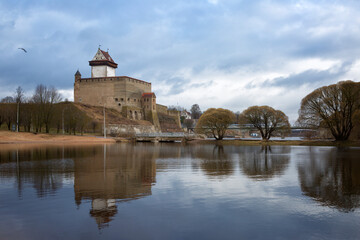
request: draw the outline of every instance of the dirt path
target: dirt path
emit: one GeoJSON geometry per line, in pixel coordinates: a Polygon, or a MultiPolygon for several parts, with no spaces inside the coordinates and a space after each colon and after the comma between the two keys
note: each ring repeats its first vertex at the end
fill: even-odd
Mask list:
{"type": "Polygon", "coordinates": [[[28,133],[22,132],[18,132],[0,131],[0,144],[15,143],[115,143],[115,140],[110,138],[105,139],[100,137],[90,136],[83,136],[63,135],[41,134],[28,133]]]}

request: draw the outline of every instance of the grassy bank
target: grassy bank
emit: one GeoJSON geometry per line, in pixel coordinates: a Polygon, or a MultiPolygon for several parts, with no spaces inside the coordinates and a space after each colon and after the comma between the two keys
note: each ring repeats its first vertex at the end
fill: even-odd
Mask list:
{"type": "Polygon", "coordinates": [[[90,136],[84,136],[64,135],[60,135],[40,133],[37,134],[33,133],[24,132],[20,132],[0,131],[0,144],[21,143],[67,143],[71,144],[78,143],[115,143],[115,140],[110,138],[105,139],[100,137],[90,136]]]}

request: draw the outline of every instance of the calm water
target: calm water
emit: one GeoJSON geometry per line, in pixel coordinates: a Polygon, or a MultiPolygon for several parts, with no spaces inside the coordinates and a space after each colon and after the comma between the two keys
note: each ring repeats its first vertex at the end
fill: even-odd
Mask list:
{"type": "Polygon", "coordinates": [[[266,148],[259,146],[223,146],[205,145],[183,146],[179,144],[114,144],[112,145],[58,146],[0,145],[0,239],[360,239],[360,148],[277,146],[266,148]]]}

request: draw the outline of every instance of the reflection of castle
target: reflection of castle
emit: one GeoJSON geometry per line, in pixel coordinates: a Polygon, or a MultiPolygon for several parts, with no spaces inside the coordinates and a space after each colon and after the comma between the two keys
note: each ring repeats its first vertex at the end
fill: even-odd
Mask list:
{"type": "Polygon", "coordinates": [[[80,205],[82,200],[92,200],[92,208],[90,211],[90,215],[95,218],[99,228],[106,226],[117,212],[116,202],[121,201],[127,201],[140,198],[146,196],[151,195],[151,188],[153,183],[155,183],[156,170],[156,166],[153,154],[148,152],[142,153],[136,152],[134,146],[126,145],[119,145],[120,150],[112,148],[106,152],[106,145],[103,151],[99,152],[93,156],[76,160],[75,165],[74,187],[76,204],[80,205]]]}

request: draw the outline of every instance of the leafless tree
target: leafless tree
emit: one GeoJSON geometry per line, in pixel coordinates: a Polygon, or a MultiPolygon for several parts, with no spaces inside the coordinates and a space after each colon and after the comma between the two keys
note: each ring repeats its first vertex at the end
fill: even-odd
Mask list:
{"type": "Polygon", "coordinates": [[[14,98],[10,96],[8,96],[4,97],[1,101],[1,103],[14,103],[15,102],[14,98]]]}
{"type": "Polygon", "coordinates": [[[35,103],[37,107],[36,116],[36,131],[41,131],[41,128],[43,124],[45,125],[46,133],[49,133],[50,128],[50,124],[52,119],[54,108],[54,104],[60,102],[62,98],[60,94],[58,92],[53,86],[49,88],[44,85],[41,84],[36,87],[35,92],[32,98],[33,103],[35,103]]]}
{"type": "Polygon", "coordinates": [[[173,105],[169,105],[171,106],[168,106],[168,110],[171,110],[182,111],[186,108],[176,105],[178,106],[173,105]]]}
{"type": "Polygon", "coordinates": [[[13,97],[9,96],[7,96],[3,98],[2,97],[1,102],[0,109],[1,123],[5,122],[7,125],[9,131],[11,129],[11,125],[14,121],[15,118],[14,113],[15,115],[13,103],[15,102],[13,97]]]}
{"type": "Polygon", "coordinates": [[[95,134],[96,130],[97,126],[98,128],[99,123],[97,121],[93,120],[92,120],[90,124],[90,126],[94,134],[95,134]]]}
{"type": "Polygon", "coordinates": [[[24,131],[30,132],[32,123],[34,122],[32,122],[34,115],[33,117],[34,108],[34,104],[30,103],[25,103],[21,105],[23,106],[22,107],[20,113],[20,126],[21,124],[24,128],[24,131]]]}
{"type": "Polygon", "coordinates": [[[189,129],[190,128],[192,128],[194,124],[194,120],[192,119],[185,119],[184,122],[185,127],[189,129]]]}
{"type": "Polygon", "coordinates": [[[16,118],[16,105],[13,103],[1,103],[0,106],[0,114],[3,122],[4,122],[7,124],[8,130],[11,130],[11,125],[15,122],[16,118]]]}
{"type": "Polygon", "coordinates": [[[360,83],[356,83],[351,81],[342,81],[335,84],[322,87],[315,90],[302,99],[298,122],[303,126],[310,127],[324,127],[329,129],[335,140],[340,141],[348,139],[354,126],[353,121],[353,117],[356,110],[360,109],[360,83]]]}
{"type": "Polygon", "coordinates": [[[16,90],[15,91],[14,100],[16,103],[20,103],[24,102],[25,98],[24,94],[24,90],[20,87],[22,86],[18,86],[16,90]]]}
{"type": "Polygon", "coordinates": [[[191,115],[192,119],[199,119],[202,113],[198,104],[193,104],[190,110],[191,115]]]}
{"type": "Polygon", "coordinates": [[[290,129],[290,125],[288,121],[288,118],[282,111],[273,109],[272,107],[266,106],[253,106],[243,111],[240,117],[240,123],[253,125],[255,128],[259,130],[263,140],[268,140],[275,134],[273,133],[281,131],[284,132],[288,132],[290,129]]]}

